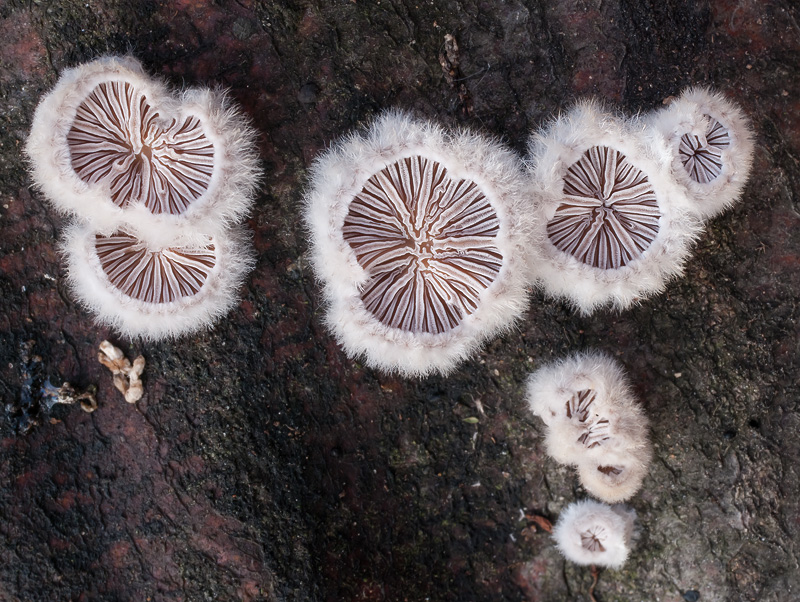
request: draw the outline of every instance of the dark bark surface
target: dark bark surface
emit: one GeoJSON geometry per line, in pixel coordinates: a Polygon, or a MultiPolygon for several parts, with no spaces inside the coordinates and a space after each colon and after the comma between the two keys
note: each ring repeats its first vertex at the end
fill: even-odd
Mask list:
{"type": "Polygon", "coordinates": [[[545,456],[541,425],[525,408],[522,383],[532,368],[572,351],[598,347],[624,363],[652,422],[655,459],[642,491],[632,500],[641,526],[636,549],[622,571],[603,570],[594,592],[598,600],[790,601],[800,598],[800,382],[800,10],[792,0],[541,1],[529,0],[332,0],[123,2],[115,0],[0,2],[0,388],[5,406],[0,435],[0,600],[130,600],[411,601],[590,600],[591,571],[565,562],[525,515],[555,518],[568,503],[585,495],[571,471],[545,456]],[[299,209],[306,172],[314,156],[338,137],[388,107],[400,107],[451,126],[465,125],[501,137],[522,154],[530,132],[580,95],[598,95],[628,112],[649,111],[690,84],[710,84],[740,103],[753,120],[757,138],[754,170],[741,203],[709,223],[681,277],[662,294],[622,314],[604,310],[585,318],[534,290],[530,309],[513,333],[498,338],[449,376],[414,380],[382,375],[348,359],[322,325],[319,289],[308,266],[299,209]],[[31,185],[21,151],[37,102],[65,68],[108,52],[129,52],[174,86],[217,85],[227,87],[256,125],[265,178],[250,220],[259,261],[242,292],[242,303],[211,331],[170,343],[131,343],[96,325],[67,291],[56,241],[66,222],[31,185]],[[104,337],[147,359],[144,399],[126,405],[95,356],[104,337]],[[46,407],[38,388],[45,380],[97,387],[98,410],[90,414],[75,406],[46,407]],[[439,60],[447,33],[459,42],[459,71],[448,79],[439,60]]]}

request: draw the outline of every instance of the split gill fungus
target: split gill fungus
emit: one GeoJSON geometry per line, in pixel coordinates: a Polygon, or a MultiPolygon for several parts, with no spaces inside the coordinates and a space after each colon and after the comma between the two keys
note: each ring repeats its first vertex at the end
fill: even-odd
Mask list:
{"type": "Polygon", "coordinates": [[[546,426],[545,441],[547,453],[560,463],[575,466],[581,483],[588,492],[605,502],[616,502],[628,499],[639,490],[647,473],[652,454],[649,438],[648,421],[641,406],[634,397],[626,376],[620,364],[604,353],[590,352],[575,354],[556,362],[542,366],[529,376],[527,386],[527,398],[531,411],[542,419],[546,426]]]}
{"type": "Polygon", "coordinates": [[[611,437],[610,423],[607,418],[595,412],[593,405],[597,397],[597,392],[591,389],[585,389],[574,392],[565,405],[566,418],[579,424],[582,431],[576,442],[590,449],[600,446],[611,437]]]}
{"type": "Polygon", "coordinates": [[[589,552],[605,552],[606,550],[602,542],[608,539],[608,534],[606,528],[600,525],[596,525],[594,526],[590,526],[584,531],[580,531],[581,546],[589,552]]]}
{"type": "Polygon", "coordinates": [[[120,207],[141,203],[153,214],[181,214],[208,189],[213,174],[214,160],[214,146],[205,134],[200,120],[195,116],[170,119],[166,124],[144,94],[127,81],[101,82],[79,106],[75,118],[66,138],[73,168],[80,179],[89,184],[100,183],[108,188],[112,202],[120,207]]]}
{"type": "Polygon", "coordinates": [[[95,251],[101,267],[111,284],[127,296],[144,303],[160,304],[173,302],[199,293],[214,269],[217,262],[214,243],[210,242],[204,247],[195,249],[165,248],[158,251],[151,251],[140,241],[129,235],[119,232],[111,236],[95,235],[95,251]]]}
{"type": "Polygon", "coordinates": [[[495,141],[467,132],[449,133],[432,124],[392,110],[379,116],[365,132],[350,135],[316,160],[305,199],[305,217],[310,236],[313,267],[322,284],[327,303],[326,322],[348,355],[363,358],[369,366],[410,376],[448,372],[489,337],[509,327],[527,306],[525,245],[531,219],[522,208],[525,188],[519,159],[495,141]]]}
{"type": "Polygon", "coordinates": [[[703,134],[683,134],[680,138],[679,148],[680,159],[687,173],[694,181],[704,184],[709,183],[721,175],[723,166],[722,151],[730,145],[730,136],[727,130],[719,122],[707,115],[703,115],[708,121],[707,131],[703,134]]]}
{"type": "Polygon", "coordinates": [[[173,239],[195,236],[198,242],[240,222],[251,208],[260,172],[255,133],[242,113],[230,102],[223,91],[204,88],[190,88],[179,93],[171,91],[161,80],[149,76],[133,57],[106,56],[64,71],[53,89],[38,104],[26,146],[34,180],[56,208],[90,223],[99,234],[110,235],[121,229],[154,246],[168,246],[173,239]]]}
{"type": "Polygon", "coordinates": [[[646,119],[651,128],[664,137],[670,154],[669,159],[673,175],[690,200],[690,210],[701,219],[706,220],[722,212],[741,198],[751,169],[754,147],[752,128],[749,120],[739,106],[722,95],[707,88],[697,87],[685,89],[679,97],[667,99],[665,107],[651,113],[646,119]]]}
{"type": "Polygon", "coordinates": [[[567,560],[583,566],[593,565],[619,568],[623,566],[628,557],[632,542],[636,515],[635,510],[619,505],[610,506],[593,500],[586,499],[571,503],[562,511],[553,529],[553,538],[560,552],[567,560]]]}
{"type": "Polygon", "coordinates": [[[671,174],[672,155],[664,138],[640,119],[629,119],[610,113],[595,101],[582,101],[530,138],[528,164],[531,186],[539,195],[537,229],[530,245],[531,280],[539,280],[549,295],[566,298],[581,313],[588,314],[609,303],[622,310],[649,295],[660,291],[670,279],[680,274],[700,224],[691,209],[689,200],[671,174]]]}
{"type": "Polygon", "coordinates": [[[177,336],[209,327],[236,304],[238,288],[255,263],[249,238],[241,227],[233,227],[200,243],[193,237],[187,241],[176,240],[169,246],[157,248],[122,230],[108,236],[96,233],[88,224],[74,223],[65,232],[63,251],[67,258],[68,276],[71,288],[81,303],[93,311],[98,321],[112,326],[125,336],[152,340],[177,336]]]}
{"type": "Polygon", "coordinates": [[[501,269],[503,258],[495,243],[499,230],[498,214],[474,182],[452,179],[441,163],[419,156],[411,156],[396,162],[370,177],[361,192],[353,199],[343,226],[343,237],[355,253],[360,266],[371,275],[361,290],[361,298],[367,310],[386,326],[414,333],[439,334],[453,329],[478,308],[481,294],[495,280],[501,269]]]}
{"type": "Polygon", "coordinates": [[[657,235],[660,213],[654,190],[643,172],[632,165],[622,153],[606,146],[594,146],[586,151],[580,159],[569,167],[564,178],[563,200],[556,210],[554,216],[547,224],[547,234],[555,247],[594,267],[605,270],[623,267],[647,250],[657,235]]]}
{"type": "Polygon", "coordinates": [[[253,265],[251,245],[240,224],[252,204],[260,172],[254,129],[222,91],[196,87],[173,94],[162,81],[147,75],[139,62],[131,57],[106,56],[64,71],[53,89],[38,104],[26,146],[35,182],[56,208],[73,216],[73,224],[65,230],[61,247],[67,259],[70,286],[77,299],[95,313],[96,319],[117,329],[122,335],[154,339],[177,336],[210,326],[235,304],[239,286],[253,265]]]}

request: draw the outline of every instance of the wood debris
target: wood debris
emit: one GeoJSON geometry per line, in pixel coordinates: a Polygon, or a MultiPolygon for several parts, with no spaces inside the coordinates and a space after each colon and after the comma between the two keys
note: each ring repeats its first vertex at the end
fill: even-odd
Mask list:
{"type": "Polygon", "coordinates": [[[134,403],[143,397],[143,385],[140,378],[145,366],[145,359],[141,354],[131,363],[124,355],[121,350],[108,341],[104,341],[99,345],[98,361],[112,372],[114,385],[121,392],[128,403],[134,403]]]}

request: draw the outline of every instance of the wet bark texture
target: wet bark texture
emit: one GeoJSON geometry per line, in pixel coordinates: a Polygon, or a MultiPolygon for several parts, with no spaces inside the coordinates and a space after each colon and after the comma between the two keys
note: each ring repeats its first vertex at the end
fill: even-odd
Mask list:
{"type": "Polygon", "coordinates": [[[555,519],[566,504],[585,495],[571,471],[544,455],[542,425],[525,410],[522,383],[531,369],[569,352],[589,348],[607,350],[625,365],[652,421],[655,458],[642,492],[633,499],[641,528],[636,549],[622,571],[602,570],[594,594],[598,600],[790,601],[800,597],[800,449],[798,321],[800,312],[800,10],[793,0],[558,0],[382,0],[176,1],[0,1],[0,388],[5,406],[0,443],[0,600],[126,600],[413,601],[590,600],[591,572],[563,561],[546,533],[524,515],[555,519]],[[309,162],[333,140],[388,107],[401,107],[449,126],[467,126],[501,137],[522,154],[530,132],[578,96],[597,95],[629,112],[648,111],[692,83],[712,85],[739,102],[754,121],[757,143],[753,174],[741,203],[709,224],[682,276],[657,297],[630,310],[583,317],[534,290],[530,309],[515,331],[497,339],[450,376],[413,380],[381,375],[347,358],[321,323],[320,292],[307,263],[299,205],[309,162]],[[228,88],[258,129],[265,179],[250,220],[259,259],[238,307],[210,332],[163,344],[131,343],[96,325],[68,292],[56,242],[66,223],[31,186],[21,151],[37,102],[65,68],[107,52],[129,52],[174,86],[217,85],[228,88]],[[95,354],[104,337],[147,359],[144,399],[125,404],[95,354]],[[49,406],[38,390],[44,381],[97,387],[98,410],[90,414],[73,405],[49,406]],[[458,64],[440,60],[448,33],[458,41],[458,64]]]}

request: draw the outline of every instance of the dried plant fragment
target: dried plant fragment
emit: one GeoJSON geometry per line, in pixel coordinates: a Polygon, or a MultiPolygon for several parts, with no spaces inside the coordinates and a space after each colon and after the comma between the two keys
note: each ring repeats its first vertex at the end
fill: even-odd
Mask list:
{"type": "Polygon", "coordinates": [[[543,516],[534,514],[524,514],[525,518],[530,521],[534,523],[535,526],[549,533],[552,533],[553,526],[550,520],[543,516]]]}
{"type": "Polygon", "coordinates": [[[70,405],[78,402],[83,410],[88,413],[95,411],[99,407],[95,396],[94,385],[82,392],[78,392],[69,382],[64,382],[60,387],[56,387],[47,380],[42,386],[41,391],[45,405],[50,409],[56,404],[65,404],[70,405]]]}
{"type": "Polygon", "coordinates": [[[564,199],[547,225],[547,234],[557,248],[594,267],[602,269],[615,269],[627,265],[631,260],[640,256],[650,245],[657,235],[660,214],[654,191],[645,174],[630,164],[621,152],[605,146],[594,146],[586,151],[579,161],[569,167],[564,179],[564,199]]]}
{"type": "Polygon", "coordinates": [[[90,184],[100,183],[108,187],[113,202],[121,207],[142,202],[153,214],[166,213],[176,215],[182,213],[208,190],[214,167],[214,146],[204,133],[200,120],[195,116],[169,119],[166,123],[158,110],[151,105],[145,94],[128,81],[108,81],[99,84],[78,107],[75,118],[66,138],[73,168],[81,179],[90,184]]]}
{"type": "MultiPolygon", "coordinates": [[[[85,412],[93,412],[97,407],[94,385],[90,385],[83,391],[78,390],[67,381],[58,386],[53,385],[50,378],[46,375],[42,357],[34,352],[36,344],[33,339],[19,343],[19,356],[17,364],[20,370],[21,385],[17,394],[12,397],[4,405],[5,423],[20,435],[24,435],[41,422],[44,417],[58,404],[72,405],[77,402],[85,412]]],[[[57,423],[56,418],[50,418],[50,423],[57,423]]]]}
{"type": "Polygon", "coordinates": [[[108,341],[102,341],[99,347],[98,361],[112,372],[114,385],[121,392],[128,403],[134,403],[143,397],[143,386],[140,378],[145,366],[145,359],[141,354],[131,363],[124,355],[121,350],[108,341]]]}
{"type": "Polygon", "coordinates": [[[369,275],[361,294],[365,307],[381,322],[390,327],[412,332],[438,334],[452,329],[477,309],[482,292],[494,281],[502,266],[503,258],[495,243],[499,230],[499,220],[494,209],[474,182],[452,179],[441,163],[418,156],[412,156],[392,164],[371,177],[352,202],[343,226],[343,236],[355,253],[359,263],[369,275]]]}

